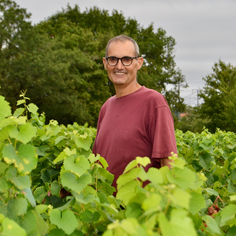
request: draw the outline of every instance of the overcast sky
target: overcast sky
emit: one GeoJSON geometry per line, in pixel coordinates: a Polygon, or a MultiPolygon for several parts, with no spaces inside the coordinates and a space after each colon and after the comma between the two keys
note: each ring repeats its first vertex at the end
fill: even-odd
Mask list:
{"type": "Polygon", "coordinates": [[[172,36],[176,41],[175,52],[174,51],[176,65],[183,73],[189,86],[187,89],[181,89],[181,95],[185,100],[188,105],[197,105],[197,90],[201,89],[204,85],[202,78],[211,73],[214,63],[220,59],[226,63],[230,63],[236,67],[236,0],[142,0],[131,1],[123,0],[88,0],[84,1],[78,0],[14,0],[21,8],[26,8],[28,12],[32,13],[31,20],[33,24],[35,24],[46,19],[66,7],[68,3],[72,8],[76,3],[80,8],[81,12],[92,7],[96,6],[100,9],[109,10],[109,14],[114,9],[123,13],[126,18],[130,17],[136,19],[140,25],[146,27],[153,23],[155,30],[162,28],[166,31],[168,36],[172,36]]]}

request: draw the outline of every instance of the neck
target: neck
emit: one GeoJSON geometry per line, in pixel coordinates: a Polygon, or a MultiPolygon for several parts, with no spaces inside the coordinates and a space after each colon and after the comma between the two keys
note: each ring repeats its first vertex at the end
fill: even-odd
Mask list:
{"type": "Polygon", "coordinates": [[[121,85],[114,85],[116,93],[116,97],[118,98],[119,97],[125,96],[134,92],[141,88],[141,85],[137,83],[135,85],[126,87],[122,87],[121,85]]]}

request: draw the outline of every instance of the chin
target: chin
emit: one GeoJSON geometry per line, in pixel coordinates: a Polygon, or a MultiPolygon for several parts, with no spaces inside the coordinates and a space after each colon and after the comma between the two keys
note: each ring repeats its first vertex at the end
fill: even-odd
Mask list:
{"type": "Polygon", "coordinates": [[[125,81],[120,79],[116,80],[111,81],[113,82],[113,84],[121,85],[125,84],[125,81]]]}

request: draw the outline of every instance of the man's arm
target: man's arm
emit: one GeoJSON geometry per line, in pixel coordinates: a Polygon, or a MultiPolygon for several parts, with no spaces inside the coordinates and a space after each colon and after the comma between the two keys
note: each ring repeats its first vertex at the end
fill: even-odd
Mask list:
{"type": "Polygon", "coordinates": [[[173,162],[173,161],[167,158],[161,158],[160,161],[161,167],[166,166],[170,168],[171,170],[171,166],[172,167],[170,163],[173,162]]]}

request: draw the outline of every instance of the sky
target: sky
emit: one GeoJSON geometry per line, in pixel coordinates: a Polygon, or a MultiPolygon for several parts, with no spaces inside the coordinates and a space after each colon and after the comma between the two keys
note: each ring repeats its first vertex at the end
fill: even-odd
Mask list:
{"type": "Polygon", "coordinates": [[[175,57],[176,67],[180,69],[185,78],[189,86],[187,89],[181,88],[181,97],[185,98],[185,104],[193,106],[201,103],[201,100],[197,99],[197,95],[201,89],[205,86],[205,81],[201,78],[205,77],[213,72],[212,68],[220,59],[227,64],[231,64],[236,67],[236,0],[139,0],[134,1],[120,0],[88,0],[84,1],[78,0],[14,0],[22,8],[26,8],[28,12],[32,14],[31,19],[32,23],[36,24],[61,11],[67,8],[67,4],[73,7],[77,4],[80,8],[81,12],[95,6],[102,10],[108,10],[111,15],[113,9],[123,13],[125,18],[135,18],[141,26],[146,27],[153,23],[155,31],[159,28],[166,30],[166,35],[174,38],[176,42],[174,53],[175,57]]]}

